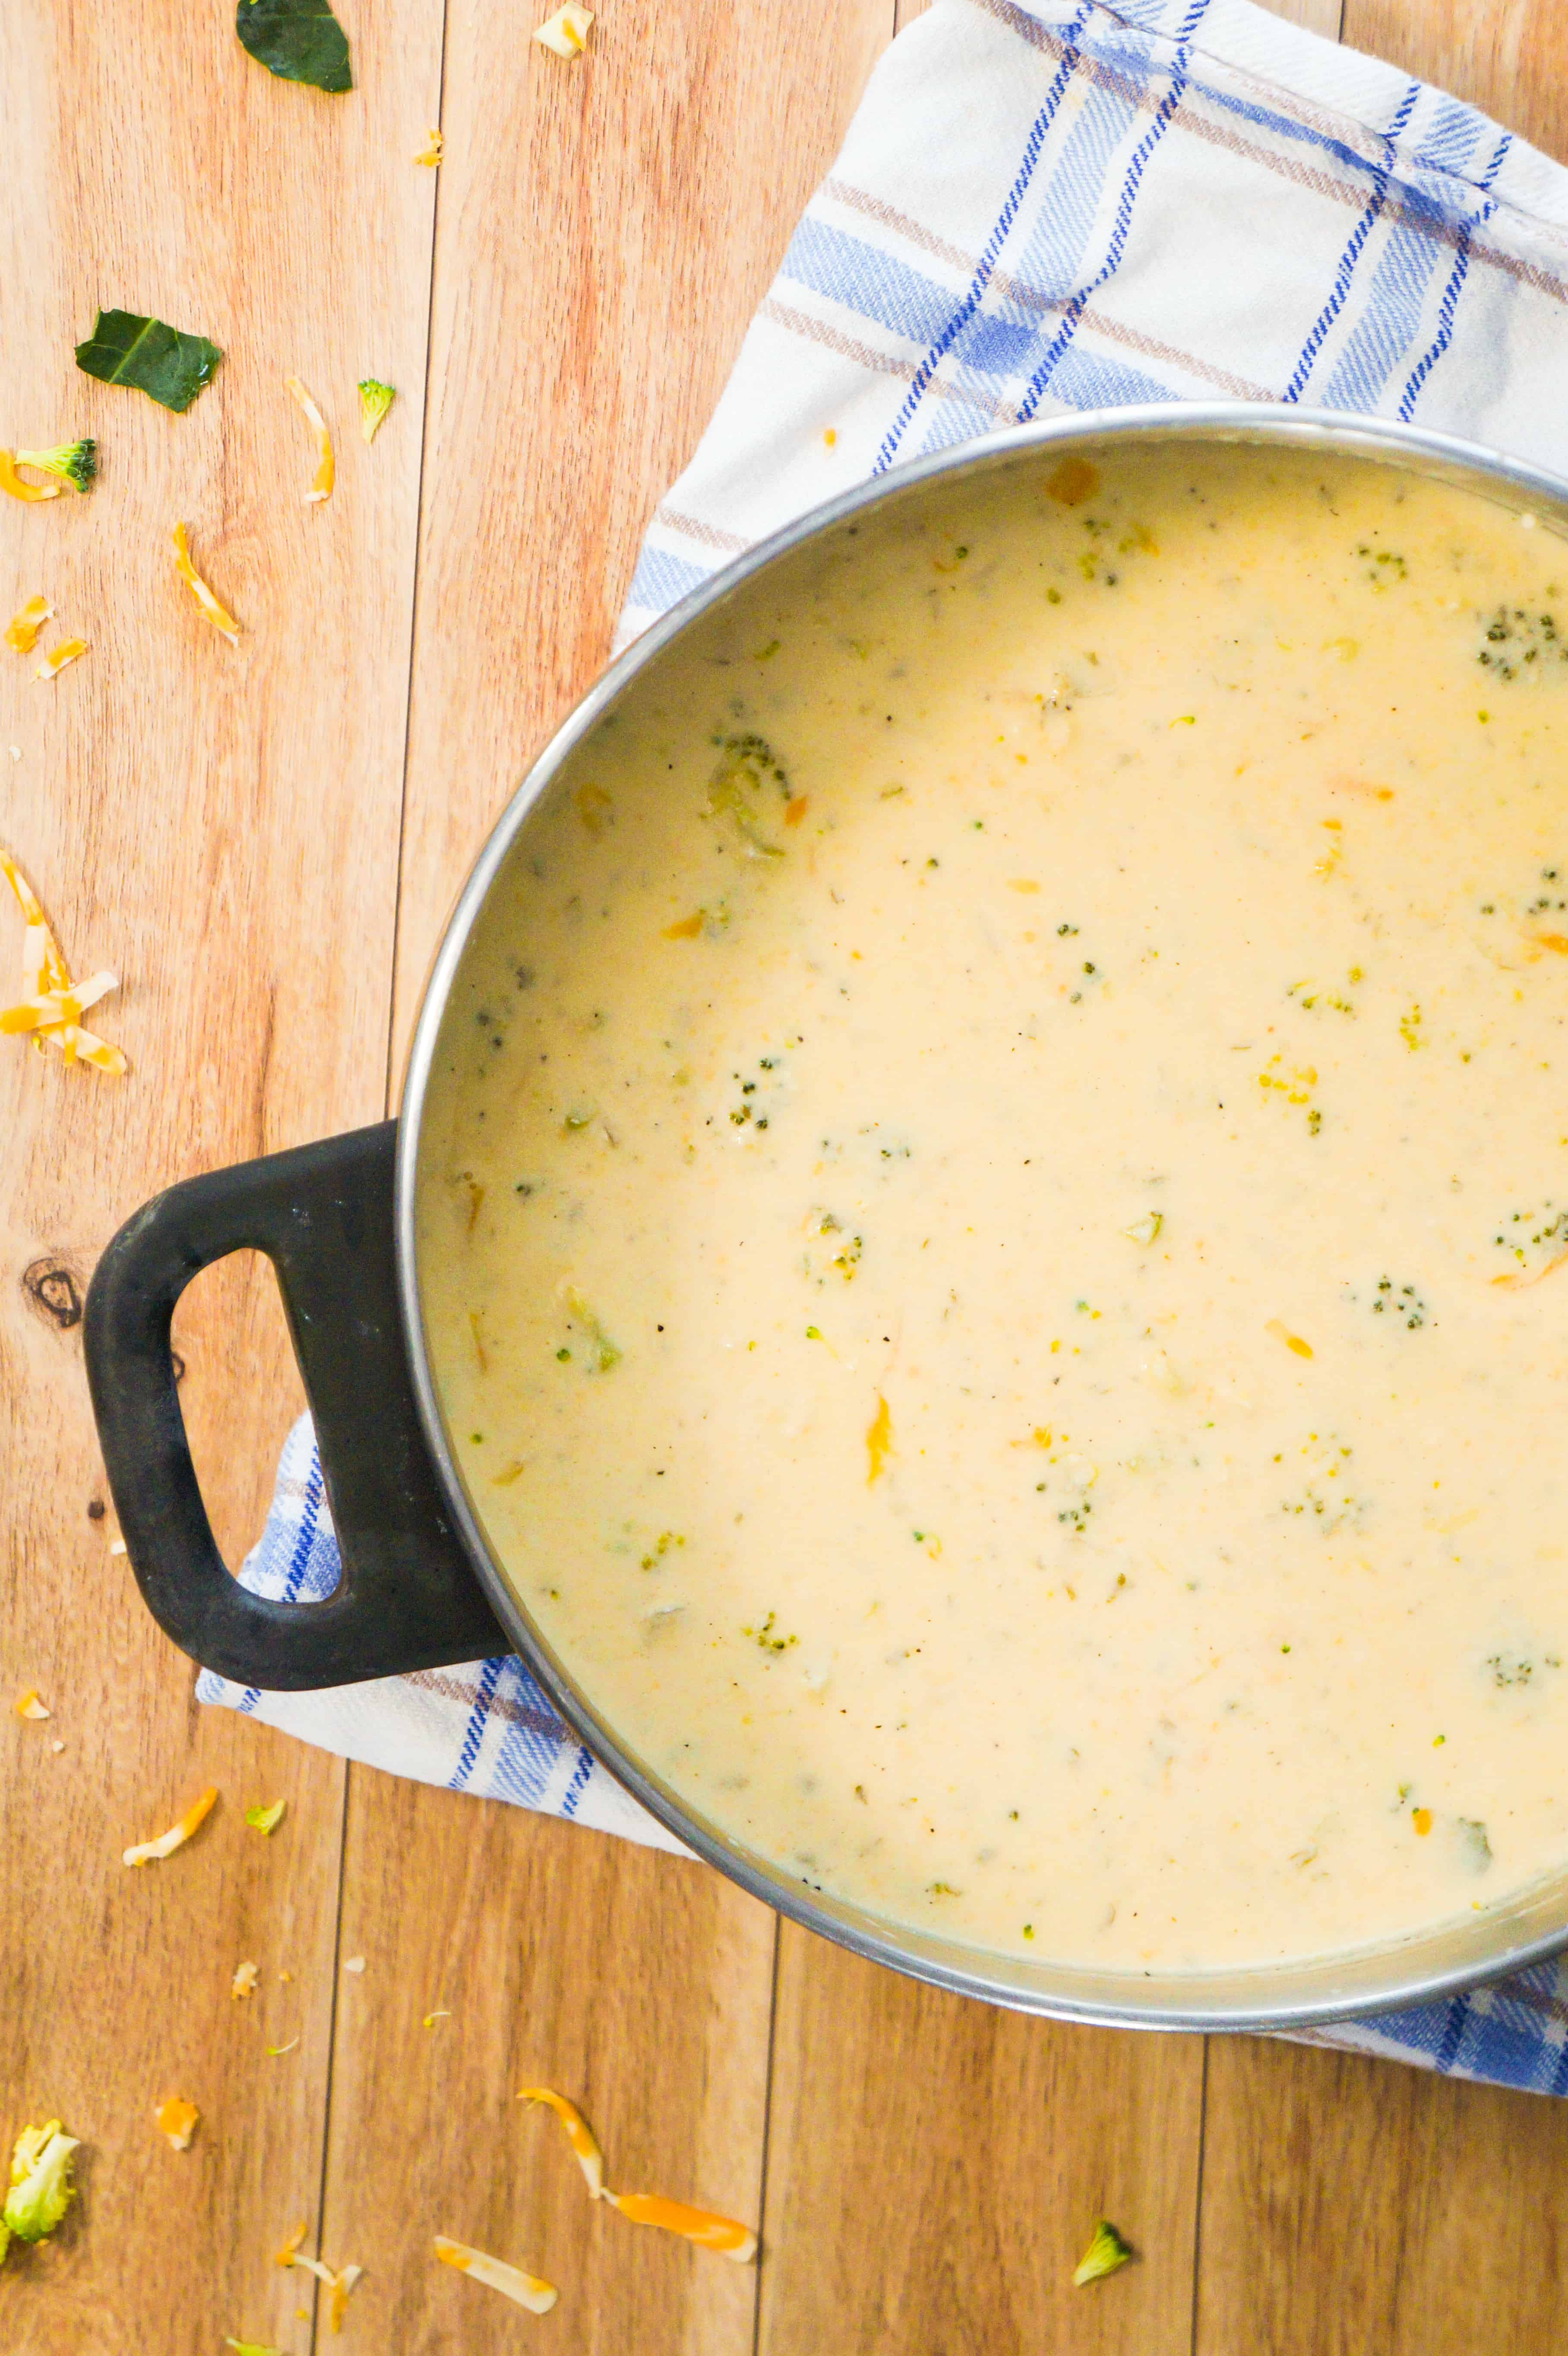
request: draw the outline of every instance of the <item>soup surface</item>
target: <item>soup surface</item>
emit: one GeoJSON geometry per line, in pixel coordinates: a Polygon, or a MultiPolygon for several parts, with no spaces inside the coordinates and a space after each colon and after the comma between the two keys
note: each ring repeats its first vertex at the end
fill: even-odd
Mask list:
{"type": "Polygon", "coordinates": [[[981,488],[928,494],[750,586],[582,746],[503,877],[451,1003],[427,1118],[421,1255],[438,1378],[464,1474],[523,1603],[621,1735],[699,1812],[814,1888],[994,1949],[1147,1973],[1336,1952],[1490,1907],[1568,1859],[1568,1521],[1563,1511],[1568,1229],[1568,550],[1532,520],[1371,463],[1200,445],[1032,461],[981,488]]]}

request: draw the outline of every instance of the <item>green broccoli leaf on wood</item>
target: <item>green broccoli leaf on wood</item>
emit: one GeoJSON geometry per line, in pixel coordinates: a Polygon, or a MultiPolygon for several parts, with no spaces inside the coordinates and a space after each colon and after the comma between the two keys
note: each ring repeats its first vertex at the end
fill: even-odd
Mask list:
{"type": "Polygon", "coordinates": [[[329,93],[345,93],[353,88],[347,39],[327,0],[237,0],[236,31],[242,47],[276,77],[313,86],[329,93]]]}

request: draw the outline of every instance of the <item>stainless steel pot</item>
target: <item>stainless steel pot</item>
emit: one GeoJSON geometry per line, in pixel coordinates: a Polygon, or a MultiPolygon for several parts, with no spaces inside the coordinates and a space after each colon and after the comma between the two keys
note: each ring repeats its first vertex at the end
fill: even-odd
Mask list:
{"type": "Polygon", "coordinates": [[[690,1811],[626,1744],[540,1635],[507,1580],[453,1454],[432,1369],[417,1235],[421,1123],[447,1006],[499,877],[527,835],[530,815],[587,736],[670,654],[767,575],[773,587],[834,540],[985,477],[1052,463],[1067,449],[1091,454],[1169,440],[1274,445],[1351,455],[1478,493],[1568,539],[1568,484],[1487,449],[1409,426],[1285,407],[1163,405],[1093,413],[966,444],[845,494],[752,550],[675,608],[606,671],[538,759],[493,831],[458,902],[429,979],[398,1121],[187,1182],[145,1205],[114,1237],[93,1280],[85,1317],[89,1374],[106,1465],[130,1558],[150,1608],[177,1644],[228,1676],[264,1688],[318,1687],[517,1649],[574,1730],[645,1806],[703,1858],[773,1907],[861,1954],[933,1983],[1012,2008],[1107,2024],[1189,2029],[1286,2028],[1433,2001],[1541,1960],[1568,1944],[1568,1874],[1495,1911],[1406,1940],[1306,1963],[1145,1976],[1007,1957],[881,1918],[805,1885],[690,1811]],[[218,1558],[188,1452],[169,1353],[170,1317],[183,1286],[209,1261],[248,1246],[273,1258],[314,1412],[345,1572],[333,1597],[308,1606],[265,1601],[240,1589],[218,1558]]]}

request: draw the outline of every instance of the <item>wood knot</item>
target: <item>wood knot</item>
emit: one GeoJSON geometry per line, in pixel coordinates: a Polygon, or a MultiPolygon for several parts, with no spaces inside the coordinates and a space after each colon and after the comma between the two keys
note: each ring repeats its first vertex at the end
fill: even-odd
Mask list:
{"type": "Polygon", "coordinates": [[[34,1261],[24,1271],[21,1281],[25,1295],[38,1314],[61,1333],[80,1324],[82,1315],[82,1294],[76,1274],[61,1258],[46,1257],[34,1261]]]}

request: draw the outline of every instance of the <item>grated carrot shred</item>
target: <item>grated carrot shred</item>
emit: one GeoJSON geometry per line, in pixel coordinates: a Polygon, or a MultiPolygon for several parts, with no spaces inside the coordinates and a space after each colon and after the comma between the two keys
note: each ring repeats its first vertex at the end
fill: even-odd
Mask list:
{"type": "Polygon", "coordinates": [[[51,650],[36,668],[35,678],[39,680],[51,681],[67,667],[80,658],[88,649],[88,641],[80,637],[71,637],[61,642],[51,650]]]}
{"type": "Polygon", "coordinates": [[[755,2256],[758,2238],[749,2228],[733,2220],[655,2194],[615,2194],[607,2190],[604,2197],[633,2222],[657,2227],[730,2257],[739,2264],[750,2263],[755,2256]]]}
{"type": "Polygon", "coordinates": [[[190,589],[203,616],[232,644],[238,644],[240,625],[220,602],[203,577],[197,572],[189,553],[187,525],[179,520],[173,529],[176,571],[190,589]]]}
{"type": "Polygon", "coordinates": [[[170,2097],[155,2110],[154,2115],[158,2131],[165,2136],[175,2150],[183,2151],[189,2149],[200,2115],[196,2105],[180,2097],[170,2097]]]}
{"type": "Polygon", "coordinates": [[[55,609],[47,597],[40,593],[31,597],[20,607],[5,629],[5,642],[17,652],[26,653],[32,651],[43,623],[52,616],[55,609]]]}
{"type": "Polygon", "coordinates": [[[546,2314],[556,2303],[559,2295],[555,2286],[485,2253],[443,2236],[435,2236],[433,2244],[439,2261],[490,2287],[535,2314],[546,2314]]]}
{"type": "Polygon", "coordinates": [[[603,2163],[602,2150],[579,2109],[569,2100],[549,2087],[530,2087],[520,2090],[517,2099],[532,2104],[542,2104],[552,2110],[560,2121],[593,2199],[606,2197],[603,2180],[603,2163]]]}
{"type": "Polygon", "coordinates": [[[208,1787],[201,1793],[174,1826],[159,1837],[126,1848],[122,1860],[128,1867],[144,1866],[155,1860],[165,1858],[189,1840],[211,1811],[219,1796],[216,1787],[208,1787]]]}
{"type": "Polygon", "coordinates": [[[299,406],[315,436],[319,454],[317,471],[311,487],[301,496],[304,504],[324,502],[331,496],[335,483],[335,457],[330,432],[319,409],[299,379],[292,375],[284,379],[285,386],[299,406]]]}
{"type": "Polygon", "coordinates": [[[15,454],[8,449],[0,448],[0,488],[16,499],[30,503],[37,503],[58,497],[65,487],[58,480],[39,484],[27,481],[18,472],[15,454]]]}

